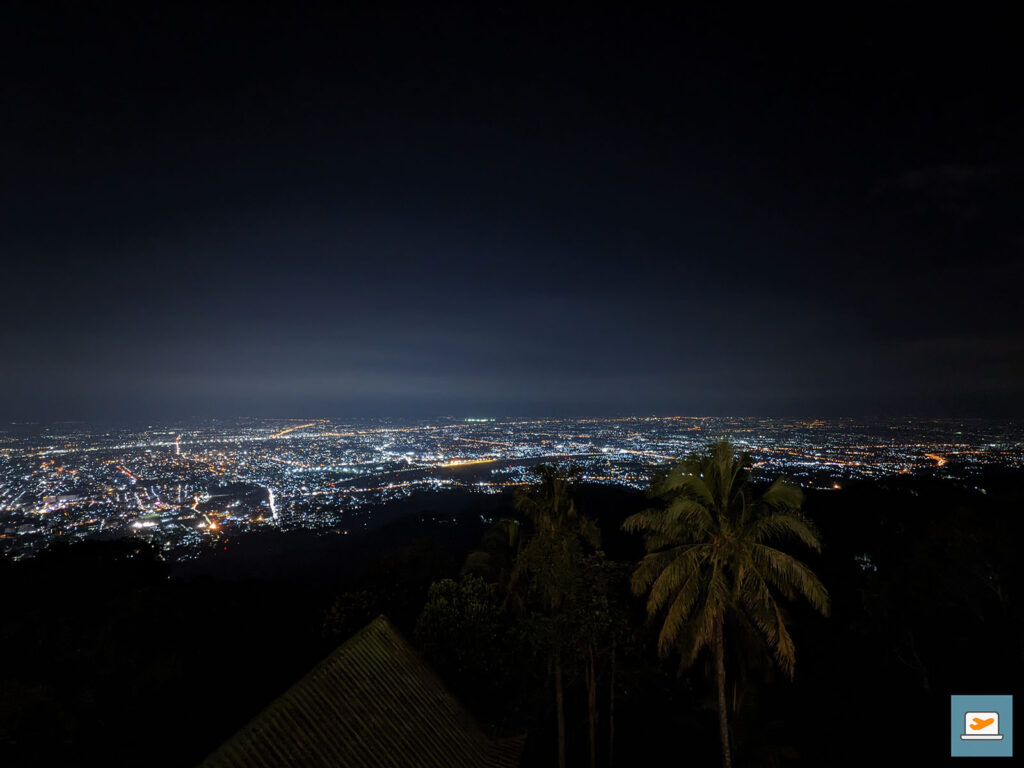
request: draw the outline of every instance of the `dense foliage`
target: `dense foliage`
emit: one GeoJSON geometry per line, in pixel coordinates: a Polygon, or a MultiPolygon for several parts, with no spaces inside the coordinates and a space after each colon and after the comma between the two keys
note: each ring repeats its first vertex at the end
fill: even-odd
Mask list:
{"type": "MultiPolygon", "coordinates": [[[[489,528],[476,512],[461,512],[443,525],[411,517],[379,533],[342,542],[320,540],[287,567],[238,580],[210,568],[170,568],[151,547],[136,542],[77,544],[19,563],[0,562],[4,609],[0,617],[0,749],[5,764],[193,765],[371,617],[384,612],[416,643],[443,679],[481,719],[505,732],[529,732],[525,765],[558,765],[559,737],[555,650],[562,666],[563,742],[569,766],[630,766],[664,755],[673,764],[713,765],[720,760],[717,694],[711,654],[701,653],[681,673],[677,651],[661,659],[657,642],[665,622],[648,620],[645,598],[631,595],[630,580],[645,551],[640,536],[620,530],[624,519],[660,503],[641,493],[578,485],[552,497],[572,500],[572,514],[545,534],[522,499],[487,497],[489,528]],[[340,563],[340,569],[300,570],[305,560],[340,563]],[[553,552],[569,553],[568,562],[548,562],[553,552]],[[545,595],[549,578],[561,596],[545,595]]],[[[734,765],[863,765],[884,750],[889,759],[929,765],[946,759],[949,693],[1014,691],[1024,678],[1020,569],[1016,567],[1015,523],[1024,502],[1024,476],[1005,472],[964,483],[909,477],[845,484],[843,490],[807,492],[800,511],[818,527],[821,553],[805,547],[800,558],[828,589],[832,615],[824,619],[809,602],[783,598],[778,602],[796,654],[791,680],[766,644],[726,639],[727,699],[734,765]],[[879,701],[899,710],[903,730],[916,738],[894,743],[876,723],[879,701]]],[[[750,499],[762,498],[769,489],[751,476],[750,499]]],[[[273,547],[295,551],[300,539],[283,536],[273,547]]],[[[418,504],[440,506],[436,497],[418,504]]]]}

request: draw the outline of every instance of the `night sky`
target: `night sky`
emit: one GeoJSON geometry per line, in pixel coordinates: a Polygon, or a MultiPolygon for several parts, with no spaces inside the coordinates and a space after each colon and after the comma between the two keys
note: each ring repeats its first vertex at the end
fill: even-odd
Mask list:
{"type": "Polygon", "coordinates": [[[937,15],[937,4],[901,17],[865,6],[756,17],[738,7],[663,15],[631,9],[522,12],[516,5],[358,9],[253,11],[253,4],[179,6],[174,10],[30,1],[0,10],[0,419],[175,419],[193,417],[608,415],[646,414],[1020,416],[1024,391],[1023,47],[1011,18],[937,15]]]}

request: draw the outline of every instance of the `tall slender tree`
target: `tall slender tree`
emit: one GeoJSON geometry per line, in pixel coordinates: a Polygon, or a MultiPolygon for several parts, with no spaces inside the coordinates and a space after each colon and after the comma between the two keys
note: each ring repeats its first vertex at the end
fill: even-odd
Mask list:
{"type": "Polygon", "coordinates": [[[558,736],[558,768],[565,768],[567,740],[565,706],[566,668],[571,664],[574,647],[571,641],[572,621],[569,609],[573,603],[579,565],[583,557],[578,538],[568,531],[551,530],[539,533],[530,539],[517,558],[516,571],[513,582],[515,591],[522,595],[521,603],[525,608],[526,624],[534,643],[548,655],[549,669],[553,674],[558,736]]]}
{"type": "Polygon", "coordinates": [[[810,568],[776,545],[795,538],[817,553],[822,548],[814,524],[801,513],[802,493],[780,478],[756,498],[750,479],[751,458],[747,453],[738,453],[729,441],[722,441],[684,459],[652,483],[650,494],[658,501],[657,506],[627,518],[624,529],[644,534],[647,553],[633,575],[632,586],[636,594],[648,593],[647,611],[650,618],[663,617],[658,640],[659,654],[681,653],[683,666],[690,666],[704,647],[712,652],[724,768],[732,764],[726,695],[725,623],[737,619],[756,627],[779,667],[791,678],[794,672],[795,650],[778,599],[801,596],[825,616],[829,610],[829,593],[810,568]]]}
{"type": "Polygon", "coordinates": [[[542,631],[554,674],[558,736],[558,768],[566,768],[565,676],[566,654],[570,649],[569,636],[572,630],[571,614],[567,609],[574,601],[574,594],[578,589],[584,558],[583,544],[598,546],[600,538],[598,527],[578,512],[575,497],[575,474],[550,465],[539,465],[535,470],[538,481],[515,495],[514,502],[516,509],[530,523],[529,541],[522,545],[516,558],[509,590],[511,594],[529,593],[540,609],[542,631]]]}
{"type": "Polygon", "coordinates": [[[535,468],[536,482],[518,491],[513,498],[518,517],[500,520],[487,532],[479,549],[468,556],[463,573],[479,574],[497,582],[505,593],[504,608],[521,620],[536,646],[544,649],[553,678],[558,732],[558,766],[566,765],[567,722],[565,713],[566,691],[576,671],[582,670],[587,691],[588,739],[591,766],[596,765],[598,716],[597,688],[603,660],[610,654],[614,638],[626,620],[621,603],[612,599],[613,586],[626,576],[600,552],[600,532],[596,524],[579,512],[576,497],[577,471],[542,464],[535,468]]]}

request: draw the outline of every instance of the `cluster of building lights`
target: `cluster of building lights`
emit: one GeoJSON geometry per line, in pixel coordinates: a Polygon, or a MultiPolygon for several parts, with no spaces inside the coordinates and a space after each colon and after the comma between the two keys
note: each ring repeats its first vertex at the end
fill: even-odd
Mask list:
{"type": "Polygon", "coordinates": [[[547,419],[518,420],[474,417],[439,421],[341,423],[328,420],[222,422],[116,431],[91,430],[81,425],[56,428],[0,427],[0,551],[14,557],[33,553],[56,539],[134,535],[150,538],[178,557],[192,556],[216,540],[269,526],[345,531],[369,527],[378,506],[418,491],[459,489],[494,494],[531,481],[530,467],[541,462],[572,463],[586,482],[645,488],[653,471],[717,438],[726,437],[752,454],[757,474],[766,480],[783,474],[807,488],[839,489],[847,478],[923,473],[970,480],[986,465],[1024,466],[1024,428],[1003,423],[908,420],[881,421],[695,418],[547,419]]]}

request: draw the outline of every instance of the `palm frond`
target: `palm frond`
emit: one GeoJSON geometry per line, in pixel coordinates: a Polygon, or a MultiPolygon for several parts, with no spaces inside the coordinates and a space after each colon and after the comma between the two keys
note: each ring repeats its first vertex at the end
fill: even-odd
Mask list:
{"type": "Polygon", "coordinates": [[[664,612],[658,639],[659,654],[665,655],[677,648],[681,654],[681,668],[692,664],[702,648],[713,642],[718,623],[731,614],[746,630],[763,638],[764,648],[787,675],[792,676],[795,662],[794,646],[777,596],[791,599],[803,595],[817,611],[829,614],[829,594],[817,576],[803,563],[769,544],[796,538],[815,551],[821,551],[820,535],[811,521],[801,514],[802,492],[785,481],[776,481],[758,498],[754,498],[750,478],[751,459],[726,440],[710,445],[705,452],[688,456],[652,482],[649,494],[660,506],[628,517],[622,529],[643,534],[647,553],[633,573],[632,587],[635,594],[648,593],[646,609],[651,619],[664,612]]]}
{"type": "Polygon", "coordinates": [[[649,554],[642,558],[632,577],[631,583],[634,594],[640,594],[647,590],[659,575],[679,554],[683,547],[675,547],[668,550],[649,554]]]}
{"type": "Polygon", "coordinates": [[[791,536],[797,538],[810,548],[816,552],[821,552],[821,544],[818,531],[811,521],[798,512],[792,511],[774,512],[760,517],[750,524],[747,530],[747,538],[753,543],[759,543],[770,540],[781,540],[791,536]]]}
{"type": "Polygon", "coordinates": [[[828,592],[818,577],[805,565],[795,558],[781,551],[763,544],[756,544],[751,549],[752,558],[759,571],[766,581],[782,591],[795,591],[803,596],[817,610],[825,616],[829,615],[830,601],[828,592]]]}
{"type": "Polygon", "coordinates": [[[779,478],[762,494],[761,499],[762,504],[775,509],[785,509],[794,510],[799,509],[803,501],[803,492],[783,478],[779,478]]]}
{"type": "Polygon", "coordinates": [[[792,676],[792,670],[795,657],[795,650],[778,605],[764,580],[758,573],[752,571],[747,574],[740,592],[741,602],[748,617],[761,633],[776,662],[788,676],[792,676]]]}
{"type": "MultiPolygon", "coordinates": [[[[700,608],[689,623],[687,641],[681,649],[684,667],[691,665],[702,648],[710,644],[714,638],[715,624],[724,614],[728,604],[729,591],[721,563],[715,563],[701,592],[703,597],[700,608]]],[[[670,636],[679,636],[678,628],[674,628],[674,632],[667,635],[664,629],[659,637],[659,652],[665,655],[671,650],[670,636]]]]}
{"type": "Polygon", "coordinates": [[[706,553],[703,546],[697,545],[681,550],[669,564],[662,569],[660,575],[651,583],[647,609],[649,614],[656,614],[676,594],[681,592],[686,583],[692,578],[699,577],[702,561],[706,553]]]}
{"type": "Polygon", "coordinates": [[[668,532],[664,533],[647,533],[645,537],[645,544],[648,552],[656,552],[661,551],[667,548],[692,544],[697,542],[699,538],[687,534],[683,534],[679,532],[668,532]]]}
{"type": "Polygon", "coordinates": [[[777,661],[784,672],[789,678],[793,678],[795,667],[795,646],[786,626],[779,604],[774,602],[774,606],[776,617],[776,622],[779,634],[775,656],[777,661]]]}
{"type": "Polygon", "coordinates": [[[714,518],[705,505],[695,500],[684,498],[679,498],[672,501],[665,511],[664,518],[664,531],[676,526],[684,531],[693,531],[696,535],[700,532],[713,529],[715,525],[714,518]]]}
{"type": "Polygon", "coordinates": [[[687,576],[677,593],[662,624],[658,642],[659,654],[665,657],[675,647],[679,646],[681,634],[687,627],[687,620],[690,616],[694,605],[699,597],[703,586],[699,571],[694,571],[687,576]]]}
{"type": "Polygon", "coordinates": [[[702,477],[699,467],[688,467],[683,464],[679,464],[668,473],[661,481],[656,488],[657,495],[690,498],[712,507],[716,501],[711,489],[702,477]]]}

